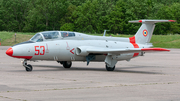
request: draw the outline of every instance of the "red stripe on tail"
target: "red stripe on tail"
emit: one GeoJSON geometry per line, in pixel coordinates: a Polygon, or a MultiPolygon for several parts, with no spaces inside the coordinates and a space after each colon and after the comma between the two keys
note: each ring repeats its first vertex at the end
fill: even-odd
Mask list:
{"type": "MultiPolygon", "coordinates": [[[[135,48],[139,48],[138,44],[135,43],[135,36],[129,38],[130,42],[134,47],[135,48]]],[[[133,57],[135,57],[139,55],[139,53],[134,53],[133,57]]]]}

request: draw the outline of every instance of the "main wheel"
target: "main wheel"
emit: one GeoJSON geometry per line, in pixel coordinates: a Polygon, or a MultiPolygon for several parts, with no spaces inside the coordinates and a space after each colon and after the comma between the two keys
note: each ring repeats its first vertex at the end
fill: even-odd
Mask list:
{"type": "Polygon", "coordinates": [[[108,67],[106,64],[106,70],[109,71],[114,71],[115,67],[115,65],[112,69],[112,67],[108,67]]]}
{"type": "Polygon", "coordinates": [[[66,68],[70,68],[72,64],[72,62],[70,61],[64,61],[63,63],[63,67],[66,68]]]}
{"type": "Polygon", "coordinates": [[[24,68],[27,70],[25,71],[29,72],[33,70],[33,67],[29,64],[25,66],[28,66],[24,68]]]}

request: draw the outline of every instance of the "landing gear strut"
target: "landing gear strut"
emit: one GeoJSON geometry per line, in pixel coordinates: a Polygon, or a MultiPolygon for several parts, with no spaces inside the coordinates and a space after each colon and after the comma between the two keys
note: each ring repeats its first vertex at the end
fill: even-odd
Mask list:
{"type": "Polygon", "coordinates": [[[62,64],[64,68],[71,68],[72,62],[70,61],[56,61],[61,64],[62,64]]]}
{"type": "Polygon", "coordinates": [[[29,72],[33,70],[33,68],[29,63],[27,66],[27,61],[26,58],[23,62],[23,66],[24,66],[26,71],[29,72]]]}

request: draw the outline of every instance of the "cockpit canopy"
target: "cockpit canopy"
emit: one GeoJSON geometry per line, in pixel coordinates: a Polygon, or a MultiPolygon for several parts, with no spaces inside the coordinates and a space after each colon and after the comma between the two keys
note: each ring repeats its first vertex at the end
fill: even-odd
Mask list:
{"type": "Polygon", "coordinates": [[[43,35],[45,39],[55,39],[59,37],[59,32],[43,32],[42,35],[43,35]]]}
{"type": "Polygon", "coordinates": [[[61,32],[61,36],[64,37],[74,37],[75,35],[75,33],[73,32],[61,32]]]}
{"type": "Polygon", "coordinates": [[[73,32],[58,31],[49,31],[45,32],[41,32],[34,35],[30,40],[36,42],[41,42],[45,40],[49,40],[52,39],[50,40],[55,39],[59,39],[57,38],[61,39],[59,38],[71,37],[75,37],[75,33],[73,32]]]}

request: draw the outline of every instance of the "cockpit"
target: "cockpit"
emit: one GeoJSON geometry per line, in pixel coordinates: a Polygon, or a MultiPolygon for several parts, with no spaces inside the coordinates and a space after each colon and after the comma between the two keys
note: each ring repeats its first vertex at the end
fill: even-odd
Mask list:
{"type": "Polygon", "coordinates": [[[46,32],[41,32],[34,35],[30,40],[36,42],[41,42],[47,40],[60,39],[68,37],[75,37],[75,33],[73,32],[58,31],[48,31],[46,32]]]}

